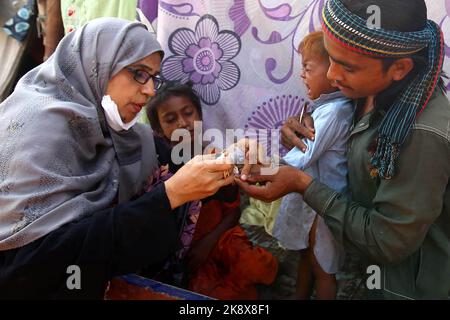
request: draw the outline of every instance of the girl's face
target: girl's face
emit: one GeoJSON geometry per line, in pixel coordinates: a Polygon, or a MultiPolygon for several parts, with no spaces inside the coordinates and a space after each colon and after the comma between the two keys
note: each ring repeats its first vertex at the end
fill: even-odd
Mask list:
{"type": "Polygon", "coordinates": [[[122,120],[125,123],[132,121],[145,105],[151,97],[155,96],[155,85],[159,82],[153,78],[159,75],[160,71],[161,58],[160,54],[156,52],[124,68],[111,78],[109,81],[105,95],[110,95],[112,100],[117,104],[119,113],[122,120]]]}
{"type": "Polygon", "coordinates": [[[157,111],[158,120],[164,137],[170,141],[173,145],[178,143],[180,141],[171,141],[172,133],[177,129],[185,129],[189,131],[191,139],[191,141],[194,141],[194,121],[201,121],[201,117],[195,106],[189,98],[185,96],[172,96],[158,106],[157,111]]]}

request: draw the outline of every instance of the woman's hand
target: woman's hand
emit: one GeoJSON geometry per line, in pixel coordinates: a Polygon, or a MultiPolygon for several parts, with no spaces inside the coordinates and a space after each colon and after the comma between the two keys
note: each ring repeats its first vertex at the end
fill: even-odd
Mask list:
{"type": "Polygon", "coordinates": [[[302,140],[302,138],[306,138],[309,140],[313,141],[315,137],[314,122],[310,114],[305,114],[302,119],[302,123],[299,123],[298,117],[290,117],[283,125],[281,129],[281,142],[286,148],[291,149],[296,146],[297,147],[304,152],[306,151],[306,146],[302,140]]]}
{"type": "Polygon", "coordinates": [[[266,202],[271,202],[291,192],[297,192],[303,194],[311,183],[313,179],[302,171],[290,166],[279,166],[272,175],[261,175],[258,166],[252,166],[252,172],[245,181],[235,177],[235,181],[239,186],[243,190],[250,196],[266,202]],[[255,185],[255,183],[260,183],[260,185],[255,185]]]}
{"type": "Polygon", "coordinates": [[[216,193],[218,189],[226,185],[233,183],[234,177],[230,176],[224,179],[224,172],[228,172],[232,169],[233,165],[222,160],[216,159],[214,155],[198,155],[185,164],[177,173],[165,182],[166,193],[171,205],[172,209],[190,201],[202,199],[216,193]]]}

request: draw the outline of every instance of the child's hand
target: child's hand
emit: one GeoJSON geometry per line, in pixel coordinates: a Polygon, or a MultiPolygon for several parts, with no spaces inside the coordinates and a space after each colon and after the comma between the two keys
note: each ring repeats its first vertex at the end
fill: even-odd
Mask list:
{"type": "Polygon", "coordinates": [[[302,139],[303,138],[313,141],[315,137],[314,122],[310,114],[304,114],[303,117],[302,122],[300,125],[298,117],[290,117],[283,125],[281,129],[281,142],[286,148],[291,149],[296,146],[297,147],[304,152],[306,151],[306,146],[302,139]]]}
{"type": "Polygon", "coordinates": [[[236,157],[240,159],[238,174],[245,180],[246,177],[250,172],[253,166],[261,165],[264,166],[270,166],[270,158],[266,157],[266,152],[263,146],[255,140],[247,138],[243,138],[236,143],[232,145],[227,148],[230,154],[238,155],[240,156],[236,157]],[[233,151],[233,147],[241,151],[237,153],[233,151]],[[243,164],[242,161],[242,156],[243,158],[243,164]]]}
{"type": "Polygon", "coordinates": [[[245,164],[245,154],[244,150],[239,147],[235,144],[231,144],[225,151],[221,153],[216,154],[217,160],[222,160],[229,163],[233,164],[234,167],[228,172],[224,172],[225,176],[225,178],[233,174],[237,176],[240,172],[240,170],[245,164]]]}

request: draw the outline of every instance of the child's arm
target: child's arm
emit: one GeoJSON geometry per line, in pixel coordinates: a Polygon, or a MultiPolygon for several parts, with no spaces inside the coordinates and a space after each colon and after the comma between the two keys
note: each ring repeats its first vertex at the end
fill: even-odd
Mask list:
{"type": "Polygon", "coordinates": [[[201,239],[196,242],[191,248],[188,255],[188,265],[190,270],[193,271],[197,270],[201,265],[205,263],[209,255],[216,245],[220,238],[223,233],[237,225],[240,218],[240,212],[239,208],[234,208],[224,214],[224,218],[216,228],[201,239]]]}
{"type": "Polygon", "coordinates": [[[223,234],[230,229],[238,225],[241,214],[239,203],[240,205],[240,200],[237,188],[233,188],[236,192],[236,199],[232,202],[222,199],[222,205],[223,209],[221,222],[217,226],[217,227],[195,243],[192,247],[188,255],[188,262],[190,270],[194,271],[206,261],[210,253],[214,248],[223,234]]]}
{"type": "Polygon", "coordinates": [[[306,140],[304,141],[307,146],[307,149],[305,153],[302,152],[296,147],[289,152],[283,159],[290,165],[300,169],[305,170],[319,159],[323,153],[329,150],[337,143],[347,138],[353,111],[349,106],[341,107],[334,109],[329,109],[321,112],[315,119],[315,131],[316,133],[314,141],[306,140]]]}

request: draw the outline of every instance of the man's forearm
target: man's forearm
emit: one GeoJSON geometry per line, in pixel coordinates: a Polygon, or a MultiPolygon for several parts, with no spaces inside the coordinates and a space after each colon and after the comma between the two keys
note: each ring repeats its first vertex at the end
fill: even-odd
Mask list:
{"type": "Polygon", "coordinates": [[[294,179],[295,187],[296,192],[297,192],[303,195],[307,189],[311,184],[313,182],[313,178],[304,172],[299,170],[295,178],[292,179],[294,179]]]}

